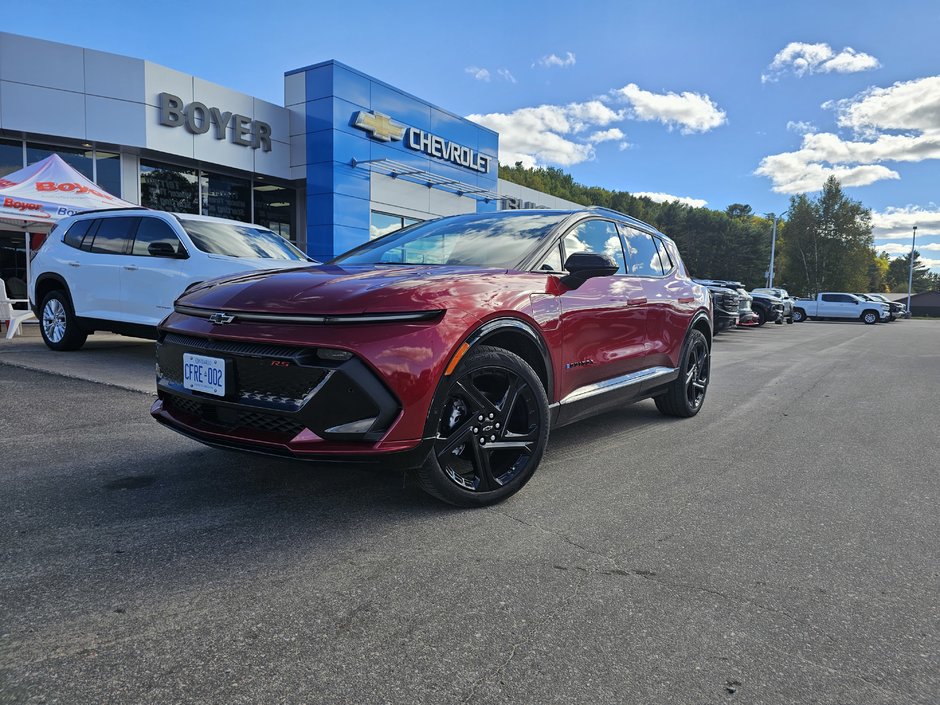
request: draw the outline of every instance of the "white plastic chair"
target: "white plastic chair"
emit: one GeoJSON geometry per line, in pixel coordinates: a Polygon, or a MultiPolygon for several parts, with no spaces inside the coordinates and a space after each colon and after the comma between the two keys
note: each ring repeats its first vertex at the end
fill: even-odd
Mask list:
{"type": "Polygon", "coordinates": [[[0,278],[0,322],[6,321],[8,326],[6,335],[6,339],[12,339],[19,329],[20,325],[24,322],[37,319],[31,310],[21,310],[13,308],[13,304],[25,303],[29,303],[27,299],[12,299],[8,297],[5,284],[0,278]]]}

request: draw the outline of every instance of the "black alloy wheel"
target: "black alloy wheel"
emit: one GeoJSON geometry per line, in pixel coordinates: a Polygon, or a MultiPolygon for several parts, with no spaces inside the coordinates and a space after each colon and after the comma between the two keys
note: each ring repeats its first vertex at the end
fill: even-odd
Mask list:
{"type": "Polygon", "coordinates": [[[548,439],[548,402],[541,382],[533,370],[519,357],[505,350],[481,345],[468,353],[439,391],[439,402],[433,405],[431,414],[436,414],[435,438],[430,456],[417,474],[423,490],[447,502],[460,506],[482,506],[501,501],[520,489],[533,474],[541,459],[548,439]]]}
{"type": "Polygon", "coordinates": [[[702,407],[710,380],[710,348],[707,340],[701,332],[693,329],[688,334],[682,355],[678,378],[670,385],[666,393],[654,398],[655,403],[660,412],[666,415],[680,417],[690,417],[696,415],[702,407]]]}

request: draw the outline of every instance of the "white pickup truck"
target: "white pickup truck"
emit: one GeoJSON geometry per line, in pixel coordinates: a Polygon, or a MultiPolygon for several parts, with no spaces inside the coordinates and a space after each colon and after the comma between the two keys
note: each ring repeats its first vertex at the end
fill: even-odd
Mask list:
{"type": "Polygon", "coordinates": [[[872,325],[880,321],[887,321],[890,316],[890,305],[886,303],[864,300],[852,294],[839,292],[824,292],[817,295],[816,299],[800,298],[793,301],[793,321],[798,322],[808,319],[851,319],[860,320],[868,325],[872,325]]]}

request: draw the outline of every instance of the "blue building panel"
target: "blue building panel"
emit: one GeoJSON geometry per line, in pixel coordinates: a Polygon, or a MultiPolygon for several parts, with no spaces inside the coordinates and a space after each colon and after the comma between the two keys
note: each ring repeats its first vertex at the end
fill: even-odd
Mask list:
{"type": "MultiPolygon", "coordinates": [[[[307,99],[305,106],[308,252],[317,259],[325,260],[367,241],[369,236],[372,173],[362,162],[387,159],[402,163],[411,168],[495,192],[497,187],[498,134],[337,62],[329,61],[288,73],[304,73],[307,99]],[[429,155],[421,148],[413,149],[408,138],[412,129],[471,150],[475,160],[481,154],[490,157],[489,170],[483,173],[442,156],[429,155]],[[355,115],[364,111],[379,131],[392,128],[385,140],[354,125],[355,115]],[[393,122],[390,126],[380,115],[388,116],[393,122]],[[395,125],[404,129],[395,135],[395,125]],[[352,167],[351,160],[359,162],[360,166],[352,167]]],[[[476,205],[479,212],[497,210],[497,201],[480,199],[476,205]]]]}

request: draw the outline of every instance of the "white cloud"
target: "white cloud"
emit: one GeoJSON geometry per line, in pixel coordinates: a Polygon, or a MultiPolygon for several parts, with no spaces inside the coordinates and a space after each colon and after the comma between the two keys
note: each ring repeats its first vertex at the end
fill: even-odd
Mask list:
{"type": "Polygon", "coordinates": [[[724,122],[725,116],[708,97],[692,93],[658,95],[640,90],[634,83],[613,93],[632,105],[620,108],[609,106],[610,96],[562,105],[547,104],[533,107],[525,107],[506,113],[472,114],[468,118],[500,133],[500,161],[504,164],[522,163],[528,167],[548,163],[568,166],[595,158],[594,145],[607,141],[620,141],[619,150],[631,148],[622,129],[611,125],[630,119],[659,121],[671,127],[680,126],[683,133],[705,131],[724,122]]]}
{"type": "Polygon", "coordinates": [[[619,151],[625,151],[631,148],[632,146],[631,144],[625,141],[619,143],[618,147],[619,151]]]}
{"type": "Polygon", "coordinates": [[[543,67],[548,68],[555,67],[564,68],[575,65],[576,61],[575,54],[567,50],[563,58],[553,53],[544,56],[537,60],[533,66],[537,64],[543,67]]]}
{"type": "Polygon", "coordinates": [[[465,68],[465,73],[471,75],[475,80],[479,80],[489,82],[491,77],[490,73],[487,69],[474,66],[469,66],[465,68]]]}
{"type": "Polygon", "coordinates": [[[806,121],[788,121],[786,125],[786,130],[803,134],[816,132],[816,128],[813,123],[806,121]]]}
{"type": "Polygon", "coordinates": [[[921,257],[919,261],[929,269],[933,271],[940,270],[940,259],[933,259],[921,257]]]}
{"type": "Polygon", "coordinates": [[[594,144],[596,144],[607,141],[622,140],[626,135],[618,128],[611,128],[606,130],[593,132],[588,138],[588,141],[594,144]]]}
{"type": "MultiPolygon", "coordinates": [[[[899,255],[909,255],[911,249],[910,244],[893,243],[875,244],[875,250],[878,252],[886,252],[890,255],[894,256],[899,255]]],[[[922,254],[925,252],[940,252],[940,243],[929,243],[925,244],[920,244],[916,245],[915,250],[922,254]]]]}
{"type": "Polygon", "coordinates": [[[847,139],[830,132],[804,134],[800,150],[764,157],[755,173],[772,179],[774,191],[781,193],[796,193],[819,190],[829,175],[836,175],[844,185],[853,186],[867,185],[883,179],[900,179],[900,173],[883,165],[884,162],[917,162],[930,159],[940,159],[940,75],[896,84],[887,88],[872,88],[850,99],[826,102],[823,106],[838,110],[837,125],[854,131],[854,139],[847,139]]]}
{"type": "Polygon", "coordinates": [[[872,217],[873,235],[875,240],[904,239],[909,240],[913,234],[913,226],[918,226],[918,238],[926,236],[940,236],[940,210],[931,204],[931,209],[911,205],[903,207],[890,207],[882,211],[872,211],[872,217]]]}
{"type": "Polygon", "coordinates": [[[764,83],[778,80],[783,74],[792,73],[799,77],[809,74],[826,73],[852,73],[880,68],[880,64],[874,56],[847,47],[836,53],[828,43],[811,43],[791,42],[775,56],[768,68],[768,73],[762,74],[761,79],[764,83]]]}
{"type": "Polygon", "coordinates": [[[671,129],[678,126],[683,134],[709,131],[727,122],[727,115],[706,95],[686,91],[680,94],[671,92],[659,94],[641,89],[633,82],[622,88],[612,91],[614,96],[630,105],[630,117],[643,121],[656,120],[666,125],[671,129]]]}
{"type": "Polygon", "coordinates": [[[517,79],[514,76],[508,69],[504,68],[497,69],[497,74],[506,81],[514,84],[517,83],[517,79]]]}
{"type": "Polygon", "coordinates": [[[893,130],[928,133],[934,133],[940,130],[940,75],[903,82],[898,82],[887,88],[874,87],[848,100],[826,102],[823,106],[838,109],[838,126],[850,128],[863,136],[885,130],[893,130]]]}
{"type": "Polygon", "coordinates": [[[707,204],[706,200],[687,197],[682,197],[660,192],[633,192],[632,195],[638,197],[646,197],[656,202],[666,203],[676,201],[684,205],[695,207],[703,207],[707,204]]]}

